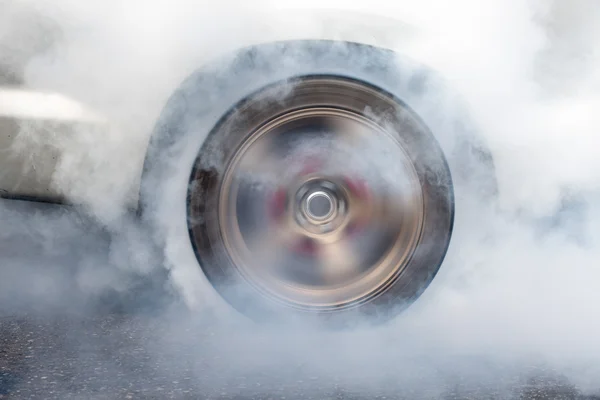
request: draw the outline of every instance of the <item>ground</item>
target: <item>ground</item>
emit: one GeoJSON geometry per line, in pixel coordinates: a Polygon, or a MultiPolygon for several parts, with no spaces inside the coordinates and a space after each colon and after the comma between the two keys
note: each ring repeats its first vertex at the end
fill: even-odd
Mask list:
{"type": "Polygon", "coordinates": [[[93,287],[83,281],[80,269],[110,267],[110,236],[91,220],[67,208],[7,202],[0,209],[4,223],[1,243],[2,269],[0,284],[0,399],[135,399],[198,399],[565,399],[600,399],[582,394],[571,384],[543,366],[496,365],[473,354],[438,358],[433,354],[390,351],[391,347],[402,344],[391,339],[386,346],[373,345],[373,335],[367,332],[348,335],[341,333],[317,334],[312,332],[259,326],[240,318],[222,318],[209,311],[192,312],[157,286],[151,290],[154,296],[168,300],[149,302],[147,293],[139,297],[118,295],[118,291],[92,291],[93,287]]]}

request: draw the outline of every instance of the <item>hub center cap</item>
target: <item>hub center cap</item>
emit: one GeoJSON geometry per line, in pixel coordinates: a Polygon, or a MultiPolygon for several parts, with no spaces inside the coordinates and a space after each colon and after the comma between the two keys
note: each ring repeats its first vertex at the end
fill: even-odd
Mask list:
{"type": "Polygon", "coordinates": [[[308,195],[305,201],[306,202],[305,209],[309,217],[317,221],[321,220],[325,220],[331,216],[335,211],[334,199],[332,197],[329,193],[322,191],[315,191],[308,195]]]}
{"type": "Polygon", "coordinates": [[[296,193],[295,200],[295,218],[297,223],[307,232],[318,235],[325,234],[334,231],[342,225],[347,213],[347,201],[340,188],[337,184],[327,179],[319,178],[313,178],[303,183],[296,193]]]}

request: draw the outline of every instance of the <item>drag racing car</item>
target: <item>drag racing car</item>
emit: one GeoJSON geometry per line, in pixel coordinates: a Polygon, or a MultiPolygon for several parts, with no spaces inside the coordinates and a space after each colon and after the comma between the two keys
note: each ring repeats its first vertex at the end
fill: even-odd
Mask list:
{"type": "Polygon", "coordinates": [[[106,137],[102,131],[110,124],[99,113],[68,96],[27,87],[22,73],[34,55],[50,47],[48,31],[32,36],[24,23],[18,32],[1,36],[0,91],[0,192],[3,198],[66,204],[86,202],[70,189],[91,175],[101,176],[104,168],[136,172],[127,177],[133,196],[121,206],[134,208],[151,241],[160,249],[166,263],[193,263],[221,296],[235,308],[256,318],[291,315],[335,319],[359,315],[389,318],[415,301],[431,283],[443,262],[454,232],[460,229],[461,213],[470,213],[470,204],[491,204],[497,191],[492,157],[458,96],[432,66],[423,65],[409,53],[423,35],[416,28],[372,10],[313,8],[309,5],[281,6],[269,27],[308,21],[328,29],[269,30],[263,35],[239,39],[233,48],[202,56],[205,61],[174,87],[142,144],[120,134],[119,147],[128,149],[129,157],[116,159],[105,153],[107,165],[92,162],[90,154],[106,137]],[[57,185],[57,170],[60,166],[62,184],[57,185]]]}

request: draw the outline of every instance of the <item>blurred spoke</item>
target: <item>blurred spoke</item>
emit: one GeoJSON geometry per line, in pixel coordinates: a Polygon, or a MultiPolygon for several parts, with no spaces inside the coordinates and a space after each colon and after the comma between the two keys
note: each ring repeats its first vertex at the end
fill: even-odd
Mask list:
{"type": "Polygon", "coordinates": [[[362,123],[346,118],[331,118],[327,120],[328,129],[336,134],[336,139],[342,139],[344,143],[353,147],[354,148],[364,142],[365,138],[366,138],[373,134],[372,128],[362,123]]]}
{"type": "Polygon", "coordinates": [[[356,248],[348,239],[341,239],[333,243],[323,244],[319,246],[319,262],[320,275],[324,282],[329,284],[337,282],[346,277],[360,273],[360,258],[356,253],[356,248]]]}
{"type": "Polygon", "coordinates": [[[262,137],[251,145],[244,154],[244,157],[240,160],[239,171],[245,174],[258,174],[262,176],[268,176],[279,170],[277,153],[273,140],[262,137]]]}
{"type": "Polygon", "coordinates": [[[287,219],[284,219],[285,222],[274,224],[263,232],[258,232],[252,239],[249,245],[253,258],[253,262],[261,269],[265,271],[273,271],[282,267],[290,256],[290,250],[303,240],[306,237],[296,230],[291,228],[287,219]]]}

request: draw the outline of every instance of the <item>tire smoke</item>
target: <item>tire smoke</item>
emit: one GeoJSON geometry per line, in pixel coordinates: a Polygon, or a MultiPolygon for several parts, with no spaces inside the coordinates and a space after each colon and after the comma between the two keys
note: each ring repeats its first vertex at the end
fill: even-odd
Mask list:
{"type": "MultiPolygon", "coordinates": [[[[497,204],[479,204],[465,191],[457,200],[457,227],[445,263],[433,283],[411,308],[390,324],[375,329],[328,333],[318,332],[310,326],[258,327],[237,321],[220,324],[206,349],[196,348],[194,330],[206,328],[177,313],[165,316],[171,325],[150,342],[160,356],[185,346],[188,362],[213,351],[226,361],[216,381],[201,380],[199,390],[228,384],[229,379],[257,368],[269,375],[268,382],[312,394],[311,379],[331,382],[358,396],[387,395],[426,398],[453,398],[459,385],[487,388],[502,398],[516,397],[515,387],[523,384],[532,373],[563,376],[581,393],[600,394],[600,324],[595,317],[599,310],[600,252],[600,113],[600,4],[592,0],[474,0],[402,2],[371,1],[366,9],[350,3],[347,8],[401,18],[423,32],[400,37],[385,35],[386,45],[437,71],[460,100],[493,154],[499,189],[497,204]],[[299,383],[289,368],[311,384],[299,383]]],[[[96,131],[84,130],[66,145],[68,150],[54,172],[53,183],[117,235],[120,244],[112,246],[111,262],[140,275],[151,274],[154,253],[145,247],[143,232],[130,226],[126,210],[137,201],[137,187],[146,144],[161,109],[179,83],[199,66],[244,44],[266,39],[326,35],[345,39],[346,33],[316,18],[282,20],[279,13],[294,2],[261,2],[119,1],[34,0],[23,3],[61,29],[56,42],[48,51],[27,61],[22,77],[27,86],[64,93],[99,111],[110,123],[110,129],[101,138],[96,131]]],[[[168,231],[166,252],[171,281],[199,319],[208,314],[230,314],[201,274],[184,234],[168,231]]],[[[454,129],[445,124],[459,110],[454,98],[440,98],[438,104],[420,104],[421,114],[434,133],[454,129]]],[[[102,278],[93,274],[79,283],[89,291],[118,287],[119,277],[102,278]]],[[[52,250],[56,244],[48,241],[55,232],[42,231],[28,236],[52,250]]],[[[43,296],[55,296],[64,280],[56,279],[40,290],[43,296]]],[[[0,46],[0,61],[15,65],[14,51],[0,46]]],[[[341,7],[342,2],[319,1],[319,7],[341,7]]],[[[173,359],[167,373],[176,375],[181,366],[173,359]]],[[[366,18],[353,33],[369,31],[366,18]]],[[[273,393],[272,388],[258,389],[257,394],[273,393]]],[[[314,383],[315,392],[328,385],[314,383]]],[[[163,215],[165,222],[180,214],[163,215]]],[[[94,253],[90,259],[106,261],[94,253]]]]}

